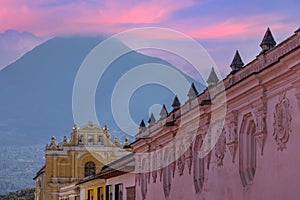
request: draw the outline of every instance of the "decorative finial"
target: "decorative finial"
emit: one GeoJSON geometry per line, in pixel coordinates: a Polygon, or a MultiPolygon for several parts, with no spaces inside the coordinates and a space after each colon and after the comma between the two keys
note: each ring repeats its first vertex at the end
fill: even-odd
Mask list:
{"type": "Polygon", "coordinates": [[[104,132],[107,133],[108,131],[108,126],[105,124],[103,128],[104,132]]]}
{"type": "Polygon", "coordinates": [[[109,130],[107,125],[105,124],[103,128],[103,130],[105,134],[108,139],[110,138],[110,135],[108,130],[109,130]]]}
{"type": "Polygon", "coordinates": [[[274,46],[275,48],[276,42],[277,41],[275,41],[273,36],[268,26],[266,33],[265,31],[265,34],[261,43],[260,46],[262,49],[261,53],[264,53],[269,50],[273,48],[274,46]]]}
{"type": "Polygon", "coordinates": [[[51,142],[50,147],[55,146],[57,146],[56,139],[56,137],[54,136],[51,137],[51,142]]]}
{"type": "Polygon", "coordinates": [[[127,138],[124,139],[123,149],[126,149],[127,151],[131,151],[131,148],[129,143],[129,139],[127,138]]]}
{"type": "Polygon", "coordinates": [[[77,124],[74,124],[73,129],[73,133],[77,133],[79,128],[78,128],[77,124]]]}
{"type": "Polygon", "coordinates": [[[67,143],[67,138],[68,137],[64,136],[63,141],[63,143],[67,143]]]}
{"type": "Polygon", "coordinates": [[[231,73],[234,73],[239,70],[244,66],[244,64],[242,60],[238,51],[237,49],[236,52],[232,62],[230,66],[232,69],[231,73]]]}
{"type": "Polygon", "coordinates": [[[174,110],[176,110],[180,108],[181,104],[177,96],[178,95],[176,95],[173,101],[172,106],[174,110]]]}
{"type": "Polygon", "coordinates": [[[145,125],[144,120],[142,120],[139,127],[139,132],[142,132],[146,130],[146,126],[145,125]]]}
{"type": "Polygon", "coordinates": [[[165,104],[163,104],[163,105],[160,112],[160,119],[163,119],[167,117],[168,116],[168,112],[165,106],[165,104]]]}
{"type": "Polygon", "coordinates": [[[212,87],[216,85],[219,81],[219,80],[215,72],[213,66],[210,73],[210,74],[206,82],[207,82],[208,86],[208,87],[212,87]]]}
{"type": "Polygon", "coordinates": [[[194,84],[195,83],[192,83],[187,95],[189,98],[189,100],[193,100],[194,99],[198,96],[198,92],[194,84]]]}
{"type": "Polygon", "coordinates": [[[118,145],[118,138],[116,137],[114,137],[114,144],[117,145],[118,145]]]}
{"type": "Polygon", "coordinates": [[[156,121],[155,117],[154,116],[152,112],[151,115],[148,121],[149,125],[150,126],[154,125],[156,121]]]}
{"type": "Polygon", "coordinates": [[[124,146],[123,144],[124,147],[129,145],[129,140],[130,139],[126,138],[124,140],[124,146]]]}

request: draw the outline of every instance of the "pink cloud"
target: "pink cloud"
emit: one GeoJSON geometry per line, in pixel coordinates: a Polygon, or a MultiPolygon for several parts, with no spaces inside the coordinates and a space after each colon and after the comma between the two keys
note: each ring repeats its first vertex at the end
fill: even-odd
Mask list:
{"type": "Polygon", "coordinates": [[[72,5],[72,10],[78,10],[81,16],[81,17],[74,16],[69,22],[69,28],[73,30],[73,32],[78,32],[78,24],[80,27],[81,31],[86,32],[92,31],[93,32],[116,32],[128,29],[128,28],[156,24],[161,24],[165,21],[169,20],[171,14],[177,10],[193,5],[192,1],[179,2],[174,4],[169,0],[161,2],[157,0],[153,0],[151,1],[141,2],[134,4],[118,4],[110,1],[106,1],[102,8],[96,9],[91,12],[91,9],[87,9],[83,10],[76,5],[72,5]],[[77,24],[77,29],[73,26],[77,24]]]}
{"type": "Polygon", "coordinates": [[[237,39],[246,39],[257,38],[257,36],[262,36],[267,27],[271,27],[272,30],[285,30],[289,29],[294,30],[296,25],[282,22],[284,18],[283,16],[274,15],[270,14],[263,14],[265,15],[247,16],[241,18],[237,18],[225,19],[221,21],[213,21],[210,19],[203,19],[195,18],[178,22],[178,21],[174,24],[169,25],[178,28],[176,29],[185,33],[189,36],[193,38],[200,39],[237,39]],[[193,26],[193,24],[198,24],[198,26],[193,26]]]}
{"type": "Polygon", "coordinates": [[[261,35],[265,30],[267,26],[271,26],[272,30],[281,28],[285,29],[296,26],[292,24],[282,23],[284,16],[280,16],[272,14],[266,14],[254,16],[245,16],[238,18],[226,19],[222,20],[212,17],[209,18],[198,15],[182,18],[175,20],[172,15],[177,11],[194,6],[200,3],[193,0],[179,1],[175,2],[170,0],[160,0],[126,1],[126,3],[118,3],[108,0],[101,1],[101,5],[96,1],[92,3],[88,1],[78,0],[56,6],[47,6],[46,3],[59,4],[59,0],[1,0],[0,5],[0,32],[10,29],[16,29],[20,31],[29,31],[39,35],[75,34],[78,33],[114,33],[132,28],[147,26],[159,26],[178,30],[194,38],[225,38],[248,37],[253,38],[254,36],[261,35]]]}
{"type": "MultiPolygon", "coordinates": [[[[42,7],[39,0],[32,1],[26,0],[5,0],[0,2],[0,18],[4,19],[0,25],[1,31],[12,28],[22,31],[26,30],[31,31],[37,34],[61,34],[89,32],[112,32],[124,30],[128,24],[134,25],[159,23],[168,19],[172,12],[193,5],[193,1],[190,0],[182,2],[174,3],[170,0],[164,1],[160,1],[156,0],[135,2],[127,1],[127,4],[116,3],[108,0],[104,1],[101,6],[92,4],[85,1],[80,1],[58,6],[42,7]]],[[[48,1],[52,3],[54,1],[48,1]]]]}

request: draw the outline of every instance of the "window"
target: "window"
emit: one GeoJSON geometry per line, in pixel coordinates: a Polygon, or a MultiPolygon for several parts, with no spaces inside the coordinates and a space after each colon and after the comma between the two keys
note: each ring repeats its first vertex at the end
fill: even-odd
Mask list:
{"type": "Polygon", "coordinates": [[[115,200],[123,200],[123,184],[118,184],[116,185],[115,186],[115,200]]]}
{"type": "Polygon", "coordinates": [[[98,187],[97,190],[97,200],[104,200],[104,194],[103,187],[98,187]]]}
{"type": "Polygon", "coordinates": [[[79,137],[79,144],[84,144],[84,138],[81,134],[79,137]]]}
{"type": "Polygon", "coordinates": [[[112,186],[111,185],[107,185],[106,188],[106,200],[112,200],[112,186]]]}
{"type": "Polygon", "coordinates": [[[101,136],[98,136],[98,144],[103,145],[103,140],[101,136]]]}
{"type": "Polygon", "coordinates": [[[204,185],[204,178],[205,173],[204,168],[205,170],[204,162],[204,158],[201,158],[199,154],[201,147],[203,143],[202,137],[200,135],[198,136],[197,136],[194,144],[193,157],[193,177],[194,185],[196,193],[197,193],[201,192],[204,185]]]}
{"type": "Polygon", "coordinates": [[[42,192],[41,191],[42,186],[41,179],[38,179],[38,193],[42,192]]]}
{"type": "Polygon", "coordinates": [[[256,129],[255,124],[253,120],[245,120],[245,122],[243,122],[239,140],[239,167],[241,180],[244,187],[245,187],[252,184],[254,178],[256,167],[256,143],[254,135],[256,129]]]}
{"type": "Polygon", "coordinates": [[[126,193],[127,199],[125,200],[135,200],[135,186],[131,186],[133,187],[127,187],[126,189],[126,193]]]}
{"type": "Polygon", "coordinates": [[[88,200],[93,200],[93,190],[88,190],[88,200]]]}
{"type": "Polygon", "coordinates": [[[85,165],[85,174],[84,172],[85,176],[84,174],[85,177],[93,175],[95,175],[95,163],[93,162],[87,162],[85,165]]]}
{"type": "Polygon", "coordinates": [[[88,136],[88,145],[93,145],[93,136],[88,136]]]}

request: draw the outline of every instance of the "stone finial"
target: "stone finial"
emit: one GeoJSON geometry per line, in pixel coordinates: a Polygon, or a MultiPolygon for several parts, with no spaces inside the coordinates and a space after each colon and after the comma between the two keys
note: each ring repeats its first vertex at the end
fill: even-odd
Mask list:
{"type": "Polygon", "coordinates": [[[139,132],[143,132],[146,128],[144,121],[145,120],[142,120],[139,127],[139,132]]]}
{"type": "Polygon", "coordinates": [[[123,149],[124,149],[130,152],[132,151],[131,147],[129,143],[129,139],[127,138],[124,139],[123,149]]]}
{"type": "Polygon", "coordinates": [[[73,129],[73,133],[77,133],[79,128],[78,128],[77,124],[74,124],[73,129]]]}
{"type": "Polygon", "coordinates": [[[118,138],[116,137],[114,137],[114,144],[116,145],[120,144],[118,142],[118,138]]]}
{"type": "Polygon", "coordinates": [[[64,136],[63,139],[63,143],[67,143],[67,136],[64,136]]]}
{"type": "Polygon", "coordinates": [[[163,105],[160,112],[160,119],[163,119],[167,117],[168,116],[168,112],[164,104],[163,105]]]}
{"type": "Polygon", "coordinates": [[[194,84],[195,83],[192,83],[187,95],[189,98],[189,100],[195,99],[197,97],[198,93],[198,92],[194,84]]]}
{"type": "Polygon", "coordinates": [[[210,74],[206,82],[207,82],[209,88],[210,87],[211,87],[215,85],[219,82],[219,80],[215,72],[213,66],[210,73],[210,74]]]}
{"type": "Polygon", "coordinates": [[[232,62],[230,66],[232,69],[231,73],[234,73],[239,70],[244,66],[244,64],[239,54],[238,50],[236,50],[236,52],[232,62]]]}
{"type": "Polygon", "coordinates": [[[108,131],[108,126],[105,124],[103,128],[104,132],[107,133],[108,131]]]}
{"type": "Polygon", "coordinates": [[[51,137],[51,142],[50,147],[55,146],[57,146],[56,139],[56,137],[54,136],[51,137]]]}
{"type": "Polygon", "coordinates": [[[124,147],[129,145],[129,140],[130,139],[126,138],[124,140],[124,146],[123,144],[124,147]]]}
{"type": "Polygon", "coordinates": [[[107,138],[110,138],[110,135],[108,131],[109,130],[107,125],[105,124],[103,128],[103,130],[107,138]]]}
{"type": "Polygon", "coordinates": [[[174,110],[176,110],[180,108],[181,104],[177,96],[178,95],[176,95],[173,101],[172,106],[174,110]]]}
{"type": "Polygon", "coordinates": [[[152,112],[151,115],[148,121],[149,125],[150,126],[154,125],[156,121],[155,117],[154,116],[152,112]]]}
{"type": "Polygon", "coordinates": [[[268,26],[266,33],[265,31],[265,34],[261,43],[260,46],[262,49],[261,53],[264,53],[269,50],[273,48],[274,46],[275,48],[276,42],[277,41],[275,41],[273,36],[268,26]]]}

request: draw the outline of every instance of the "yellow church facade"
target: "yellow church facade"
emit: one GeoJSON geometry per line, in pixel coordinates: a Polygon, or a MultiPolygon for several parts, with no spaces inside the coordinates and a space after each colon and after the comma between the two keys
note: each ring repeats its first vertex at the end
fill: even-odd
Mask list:
{"type": "MultiPolygon", "coordinates": [[[[128,154],[130,152],[122,147],[116,138],[111,143],[109,132],[107,126],[101,127],[90,122],[87,125],[79,128],[75,124],[69,141],[65,135],[62,142],[58,143],[56,142],[56,138],[53,136],[50,144],[45,147],[45,164],[34,178],[36,185],[35,200],[59,200],[59,193],[63,195],[64,189],[69,199],[79,199],[80,194],[80,190],[76,184],[79,181],[94,175],[101,170],[103,166],[128,154]]],[[[124,144],[126,146],[126,140],[124,144]]],[[[89,194],[84,194],[85,196],[89,194]]]]}

